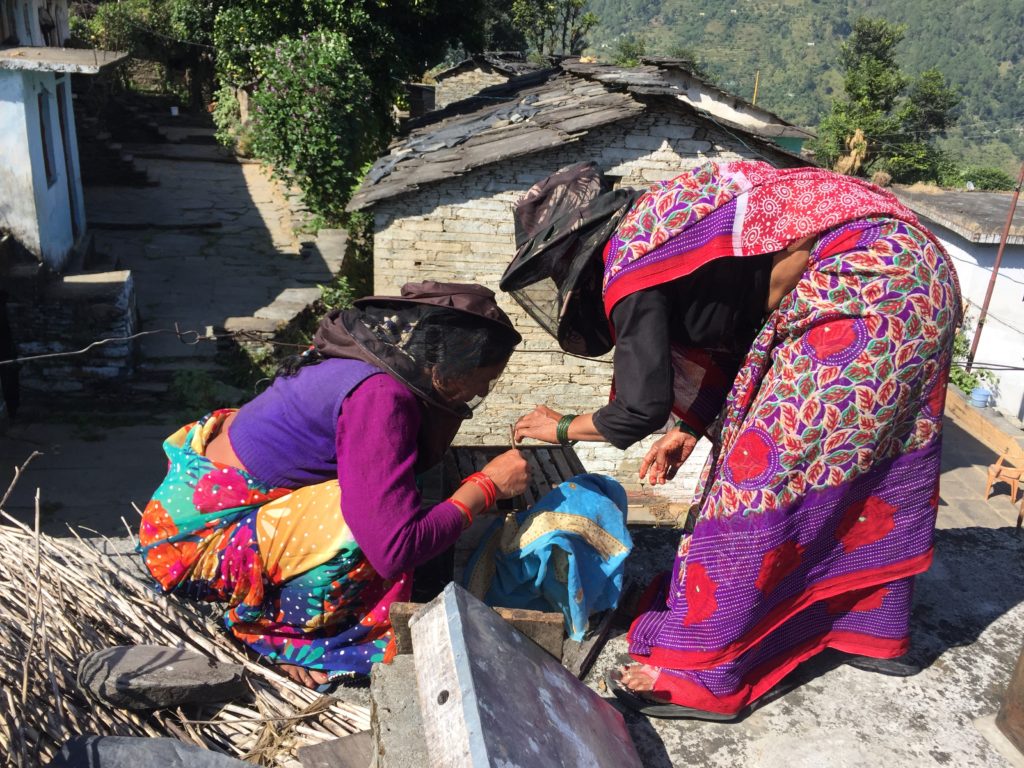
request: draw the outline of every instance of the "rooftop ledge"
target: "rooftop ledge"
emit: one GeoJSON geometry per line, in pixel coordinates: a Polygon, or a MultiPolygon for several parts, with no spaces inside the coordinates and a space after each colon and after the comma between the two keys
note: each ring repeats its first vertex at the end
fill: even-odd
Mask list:
{"type": "Polygon", "coordinates": [[[96,74],[104,67],[115,63],[127,57],[128,53],[93,49],[83,49],[48,47],[23,47],[0,48],[0,70],[22,70],[85,74],[96,74]]]}

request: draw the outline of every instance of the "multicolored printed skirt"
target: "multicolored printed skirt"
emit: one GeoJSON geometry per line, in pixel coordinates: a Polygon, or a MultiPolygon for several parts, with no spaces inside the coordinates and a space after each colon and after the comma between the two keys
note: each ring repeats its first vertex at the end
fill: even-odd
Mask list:
{"type": "Polygon", "coordinates": [[[753,345],[725,404],[720,435],[698,488],[698,516],[692,533],[682,537],[673,570],[652,584],[643,610],[630,629],[630,652],[636,660],[662,668],[653,690],[675,703],[719,713],[737,713],[772,688],[798,664],[826,648],[883,658],[900,656],[907,651],[913,576],[929,568],[937,506],[942,419],[952,342],[961,309],[955,275],[945,255],[918,228],[889,218],[849,223],[820,239],[801,283],[783,301],[753,345]],[[850,243],[836,253],[837,237],[850,243]]]}
{"type": "Polygon", "coordinates": [[[387,613],[391,602],[409,600],[412,579],[408,574],[395,581],[386,581],[373,570],[349,531],[342,514],[340,489],[336,480],[295,490],[268,487],[246,472],[205,458],[205,449],[231,411],[221,409],[177,431],[163,443],[169,462],[168,474],[145,509],[140,530],[140,554],[162,591],[194,599],[227,603],[223,622],[238,639],[272,662],[291,664],[328,672],[330,677],[368,674],[372,663],[381,660],[392,633],[387,613]]]}

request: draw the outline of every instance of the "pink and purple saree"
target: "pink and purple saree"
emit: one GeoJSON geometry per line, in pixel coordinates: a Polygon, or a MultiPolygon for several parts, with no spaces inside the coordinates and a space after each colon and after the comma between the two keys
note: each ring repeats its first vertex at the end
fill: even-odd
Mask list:
{"type": "Polygon", "coordinates": [[[740,369],[717,416],[701,406],[722,401],[708,390],[724,380],[697,350],[673,349],[677,416],[716,437],[697,492],[695,527],[682,537],[673,569],[652,583],[629,633],[630,653],[638,661],[662,668],[653,691],[675,703],[712,712],[737,713],[768,691],[801,662],[827,648],[881,658],[898,657],[907,651],[913,576],[929,568],[937,505],[942,417],[954,332],[961,316],[956,273],[940,245],[891,194],[860,181],[815,168],[777,170],[761,162],[707,164],[654,188],[638,201],[606,248],[605,311],[626,294],[684,276],[715,258],[776,252],[807,236],[813,244],[806,273],[767,320],[740,369]]]}

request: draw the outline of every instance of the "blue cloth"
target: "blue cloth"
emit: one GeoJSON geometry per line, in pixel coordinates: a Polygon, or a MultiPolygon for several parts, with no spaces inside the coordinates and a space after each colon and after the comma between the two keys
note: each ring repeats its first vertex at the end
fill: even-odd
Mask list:
{"type": "Polygon", "coordinates": [[[621,594],[624,562],[633,545],[626,526],[627,499],[623,487],[610,477],[586,473],[563,482],[531,507],[504,521],[496,521],[487,532],[467,565],[463,578],[464,587],[491,606],[559,611],[564,615],[567,634],[577,642],[583,638],[590,615],[616,606],[621,594]]]}

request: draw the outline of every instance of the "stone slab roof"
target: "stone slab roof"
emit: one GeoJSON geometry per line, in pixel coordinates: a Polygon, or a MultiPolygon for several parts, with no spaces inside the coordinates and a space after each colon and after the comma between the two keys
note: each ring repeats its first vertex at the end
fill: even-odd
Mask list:
{"type": "Polygon", "coordinates": [[[17,47],[0,49],[0,69],[60,72],[67,72],[81,74],[96,74],[104,67],[117,62],[126,57],[128,53],[91,49],[76,49],[41,46],[37,47],[17,47]]]}
{"type": "Polygon", "coordinates": [[[509,77],[515,77],[544,68],[528,61],[524,53],[511,51],[489,51],[482,54],[473,55],[434,75],[435,83],[456,75],[477,68],[490,68],[509,77]]]}
{"type": "MultiPolygon", "coordinates": [[[[630,68],[584,63],[571,58],[552,68],[527,74],[487,88],[471,98],[454,103],[409,123],[409,133],[392,144],[388,154],[378,159],[348,205],[348,210],[360,210],[382,200],[415,190],[422,185],[461,175],[481,166],[575,142],[594,129],[634,117],[654,107],[681,110],[722,129],[743,135],[743,141],[781,156],[791,154],[770,141],[777,136],[810,134],[738,98],[708,87],[702,80],[692,79],[671,60],[630,68]],[[716,108],[715,99],[723,99],[716,108]]],[[[793,162],[806,163],[794,154],[793,162]]]]}
{"type": "MultiPolygon", "coordinates": [[[[916,213],[960,235],[971,242],[982,244],[999,244],[1012,201],[1012,192],[950,191],[927,187],[914,187],[894,186],[893,191],[899,199],[916,213]]],[[[1024,205],[1018,204],[1011,226],[1007,243],[1014,245],[1024,245],[1024,205]]]]}

